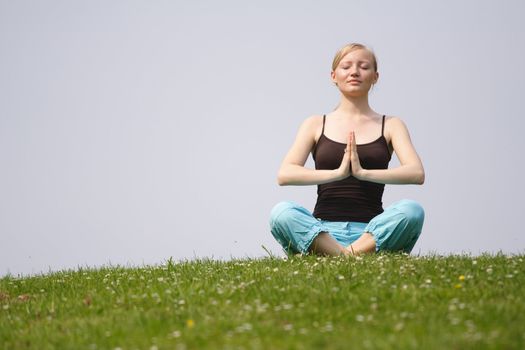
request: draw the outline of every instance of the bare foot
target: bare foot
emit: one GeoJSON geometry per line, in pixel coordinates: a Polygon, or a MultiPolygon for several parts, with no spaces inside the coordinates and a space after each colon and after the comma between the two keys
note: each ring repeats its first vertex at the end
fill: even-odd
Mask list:
{"type": "Polygon", "coordinates": [[[345,248],[345,252],[346,250],[345,256],[355,256],[356,254],[353,249],[352,244],[351,244],[346,247],[345,248]]]}

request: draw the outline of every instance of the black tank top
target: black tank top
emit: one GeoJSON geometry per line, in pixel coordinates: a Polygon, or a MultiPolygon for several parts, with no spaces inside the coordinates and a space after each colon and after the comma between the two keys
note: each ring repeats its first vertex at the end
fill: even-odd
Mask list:
{"type": "MultiPolygon", "coordinates": [[[[374,217],[384,211],[382,205],[382,197],[384,189],[384,184],[358,180],[353,175],[339,181],[318,185],[317,200],[313,214],[316,218],[329,221],[345,221],[368,222],[374,217]]],[[[383,114],[381,136],[374,141],[364,144],[357,144],[357,150],[361,166],[365,169],[387,169],[391,156],[386,139],[383,134],[385,117],[383,114]]],[[[343,157],[346,144],[329,139],[324,134],[326,116],[323,114],[323,125],[321,135],[312,153],[316,169],[337,169],[340,165],[343,157]]]]}

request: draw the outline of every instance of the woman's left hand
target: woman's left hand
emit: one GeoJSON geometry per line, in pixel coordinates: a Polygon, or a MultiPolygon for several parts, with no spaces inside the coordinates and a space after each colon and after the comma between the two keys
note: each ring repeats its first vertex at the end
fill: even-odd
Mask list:
{"type": "Polygon", "coordinates": [[[351,165],[351,175],[360,180],[363,180],[364,176],[365,169],[362,168],[360,163],[359,158],[357,151],[357,147],[355,139],[355,131],[350,131],[348,138],[347,146],[345,149],[345,153],[349,152],[351,165]]]}

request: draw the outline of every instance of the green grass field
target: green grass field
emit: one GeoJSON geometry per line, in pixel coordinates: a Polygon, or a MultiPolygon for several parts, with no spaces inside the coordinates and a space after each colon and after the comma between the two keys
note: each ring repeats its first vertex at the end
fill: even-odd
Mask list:
{"type": "Polygon", "coordinates": [[[177,262],[170,260],[159,266],[137,268],[111,267],[59,272],[40,276],[20,277],[8,276],[0,279],[0,349],[525,349],[525,264],[523,255],[437,256],[415,256],[382,253],[350,259],[307,256],[219,261],[209,259],[177,262]]]}

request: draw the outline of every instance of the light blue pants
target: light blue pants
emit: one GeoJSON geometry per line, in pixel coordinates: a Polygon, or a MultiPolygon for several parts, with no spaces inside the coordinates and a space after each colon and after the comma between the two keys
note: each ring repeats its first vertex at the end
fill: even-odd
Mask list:
{"type": "Polygon", "coordinates": [[[402,199],[385,208],[384,212],[374,217],[368,223],[362,222],[343,222],[327,221],[315,218],[308,210],[292,201],[283,201],[275,205],[272,210],[270,220],[271,233],[287,253],[300,253],[307,254],[310,246],[316,236],[321,232],[327,232],[343,246],[346,247],[356,240],[365,232],[371,233],[376,243],[376,252],[383,251],[401,251],[410,253],[421,233],[425,215],[422,206],[414,200],[402,199]]]}

